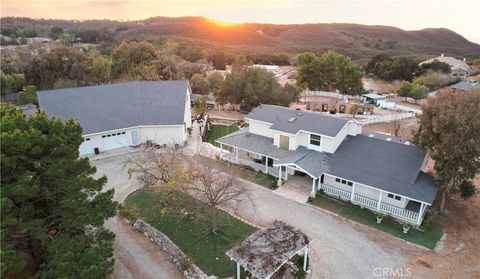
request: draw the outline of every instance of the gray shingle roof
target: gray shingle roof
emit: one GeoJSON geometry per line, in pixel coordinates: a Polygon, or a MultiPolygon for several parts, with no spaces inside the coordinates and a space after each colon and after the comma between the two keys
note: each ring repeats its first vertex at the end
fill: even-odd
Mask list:
{"type": "Polygon", "coordinates": [[[324,173],[329,174],[404,196],[432,204],[438,189],[435,183],[433,177],[419,170],[426,154],[416,146],[397,143],[361,135],[347,137],[334,154],[319,152],[300,147],[294,151],[289,151],[274,147],[272,139],[258,135],[248,133],[245,129],[224,137],[216,141],[233,146],[237,146],[242,149],[269,156],[279,160],[273,164],[295,164],[315,177],[319,177],[324,173]]]}
{"type": "Polygon", "coordinates": [[[185,108],[188,86],[188,81],[136,81],[123,83],[42,91],[37,92],[40,108],[46,111],[48,115],[58,117],[62,119],[74,118],[78,120],[83,128],[83,135],[141,125],[179,125],[184,123],[185,108]]]}
{"type": "Polygon", "coordinates": [[[464,91],[472,90],[476,89],[480,89],[480,82],[474,81],[462,81],[460,82],[455,84],[451,86],[452,88],[464,91]]]}
{"type": "Polygon", "coordinates": [[[305,111],[298,111],[284,107],[271,105],[260,105],[250,112],[245,118],[270,123],[272,123],[271,129],[288,133],[295,134],[301,130],[332,137],[336,136],[349,121],[341,118],[305,111]],[[289,122],[289,119],[292,119],[295,118],[294,122],[289,122]]]}

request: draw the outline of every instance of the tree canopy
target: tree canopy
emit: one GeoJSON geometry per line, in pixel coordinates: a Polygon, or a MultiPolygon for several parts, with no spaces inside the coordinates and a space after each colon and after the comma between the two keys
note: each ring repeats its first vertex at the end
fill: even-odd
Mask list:
{"type": "Polygon", "coordinates": [[[405,97],[406,100],[407,98],[408,97],[413,98],[415,101],[426,98],[428,95],[428,88],[425,86],[414,83],[407,81],[402,81],[402,82],[399,88],[396,93],[401,97],[405,97]]]}
{"type": "Polygon", "coordinates": [[[437,93],[435,97],[429,98],[423,108],[418,130],[415,135],[415,142],[421,147],[429,150],[432,158],[435,162],[436,179],[438,183],[443,189],[441,204],[441,209],[444,209],[445,201],[448,195],[452,190],[456,190],[470,180],[479,172],[480,166],[480,121],[480,90],[458,93],[451,90],[444,90],[437,93]]]}
{"type": "Polygon", "coordinates": [[[437,60],[432,61],[434,62],[423,64],[421,65],[418,70],[418,74],[419,76],[424,74],[430,71],[437,72],[441,73],[448,74],[451,72],[451,68],[449,64],[442,62],[441,62],[437,60]]]}
{"type": "Polygon", "coordinates": [[[234,66],[232,72],[226,76],[225,82],[223,87],[220,91],[216,93],[217,101],[221,104],[231,103],[232,104],[239,104],[244,111],[251,111],[252,109],[260,104],[272,104],[284,106],[288,106],[292,102],[298,98],[298,95],[292,95],[290,90],[288,91],[278,83],[274,75],[266,70],[265,69],[248,67],[248,66],[234,66]]]}
{"type": "Polygon", "coordinates": [[[319,57],[312,53],[308,52],[300,54],[297,58],[298,62],[297,77],[297,84],[302,87],[307,87],[313,90],[324,90],[329,91],[338,89],[340,93],[351,95],[359,95],[363,93],[363,85],[361,80],[363,73],[357,65],[353,64],[350,58],[332,51],[327,51],[319,57]]]}
{"type": "Polygon", "coordinates": [[[106,219],[115,215],[117,205],[112,201],[113,190],[101,192],[107,177],[95,179],[90,176],[95,173],[95,168],[91,166],[87,158],[79,158],[79,146],[82,141],[80,124],[73,120],[62,121],[57,118],[49,118],[46,114],[42,113],[26,118],[17,107],[1,103],[0,107],[1,123],[1,225],[1,270],[3,278],[23,278],[27,277],[54,278],[105,278],[113,271],[113,253],[112,248],[113,234],[102,227],[106,219]]]}
{"type": "Polygon", "coordinates": [[[366,67],[367,72],[375,74],[378,78],[383,79],[388,81],[397,80],[404,80],[411,81],[417,73],[418,65],[416,61],[409,57],[399,57],[393,58],[389,55],[384,54],[380,54],[373,57],[368,63],[366,67]]]}

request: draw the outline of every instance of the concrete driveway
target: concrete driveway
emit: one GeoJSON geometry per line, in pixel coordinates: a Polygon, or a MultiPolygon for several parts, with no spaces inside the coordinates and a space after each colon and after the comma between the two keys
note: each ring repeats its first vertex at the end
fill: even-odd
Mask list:
{"type": "MultiPolygon", "coordinates": [[[[312,278],[371,278],[378,274],[378,269],[389,268],[401,268],[411,259],[422,254],[424,250],[390,235],[350,221],[319,209],[307,204],[301,204],[285,197],[274,194],[270,189],[252,183],[252,204],[246,201],[235,214],[260,226],[268,226],[276,219],[282,220],[300,229],[314,239],[311,249],[312,278]]],[[[129,235],[130,228],[122,225],[116,219],[108,220],[106,225],[117,234],[115,245],[115,256],[119,263],[115,270],[118,274],[117,278],[122,278],[124,267],[128,268],[132,260],[136,261],[134,268],[130,268],[130,272],[140,269],[157,268],[152,266],[153,263],[146,260],[136,260],[137,256],[146,257],[160,257],[150,249],[152,245],[143,245],[129,235]],[[132,256],[123,256],[128,252],[132,256]]],[[[97,167],[98,175],[105,174],[108,178],[107,188],[115,188],[115,200],[122,201],[132,192],[139,188],[138,184],[128,178],[127,170],[124,166],[125,156],[117,156],[93,161],[91,163],[97,167]]],[[[180,278],[184,276],[169,266],[169,261],[159,261],[166,265],[158,270],[165,270],[165,274],[156,278],[180,278]]]]}

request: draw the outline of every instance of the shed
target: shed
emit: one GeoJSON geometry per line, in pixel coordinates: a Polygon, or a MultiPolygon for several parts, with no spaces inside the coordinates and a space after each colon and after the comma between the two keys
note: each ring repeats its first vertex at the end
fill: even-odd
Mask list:
{"type": "Polygon", "coordinates": [[[385,96],[374,93],[367,93],[369,94],[364,94],[361,96],[365,97],[366,101],[370,103],[375,103],[379,100],[381,100],[386,98],[385,96]]]}

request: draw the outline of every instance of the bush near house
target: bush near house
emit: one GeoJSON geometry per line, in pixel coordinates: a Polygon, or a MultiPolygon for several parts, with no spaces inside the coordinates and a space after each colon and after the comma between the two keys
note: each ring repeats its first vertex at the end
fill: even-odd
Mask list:
{"type": "Polygon", "coordinates": [[[234,264],[224,253],[242,241],[257,230],[255,228],[233,217],[222,211],[218,211],[219,231],[212,234],[209,215],[210,213],[209,209],[205,209],[205,212],[195,212],[194,218],[190,219],[185,217],[185,213],[177,209],[166,210],[166,200],[162,199],[161,194],[151,189],[146,188],[142,188],[129,196],[126,200],[125,205],[128,210],[123,209],[123,213],[128,212],[128,216],[142,219],[166,235],[208,275],[216,275],[223,278],[233,275],[235,270],[234,264]]]}

